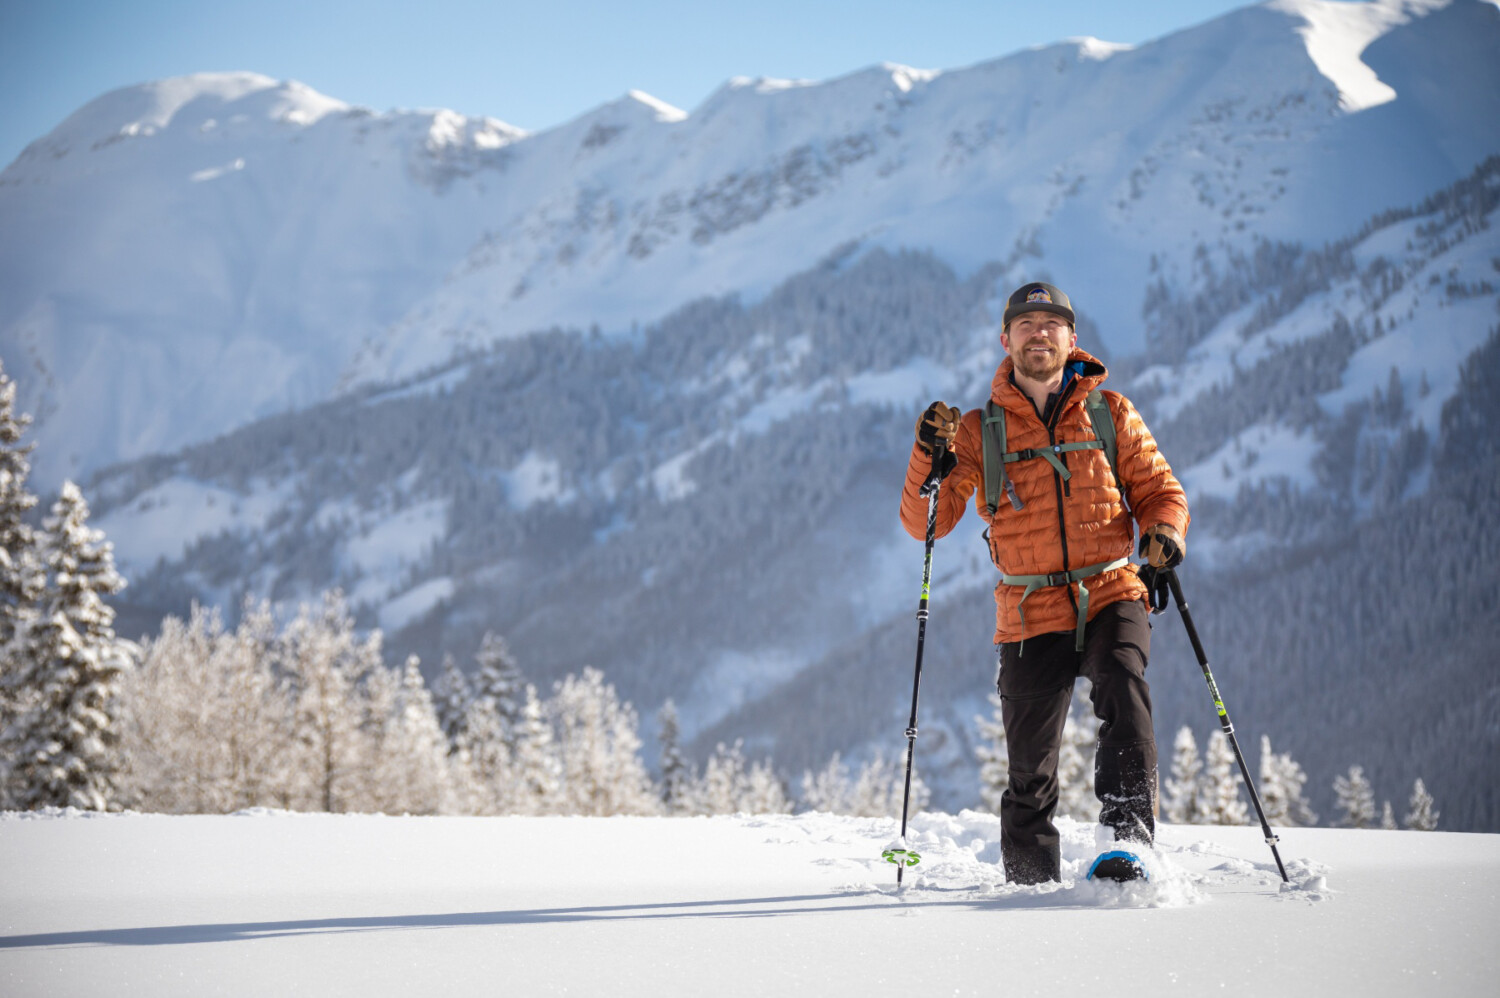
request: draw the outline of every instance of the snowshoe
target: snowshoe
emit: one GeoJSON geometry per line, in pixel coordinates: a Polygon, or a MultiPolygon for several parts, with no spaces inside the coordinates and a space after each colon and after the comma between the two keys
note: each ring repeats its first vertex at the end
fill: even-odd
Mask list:
{"type": "Polygon", "coordinates": [[[1095,859],[1088,872],[1086,880],[1109,880],[1119,882],[1138,880],[1149,880],[1149,876],[1139,857],[1133,853],[1121,850],[1113,850],[1101,854],[1095,859]]]}

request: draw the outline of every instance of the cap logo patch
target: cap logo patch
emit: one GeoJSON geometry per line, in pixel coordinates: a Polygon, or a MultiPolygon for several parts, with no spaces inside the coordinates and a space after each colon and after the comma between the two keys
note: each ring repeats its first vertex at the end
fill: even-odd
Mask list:
{"type": "Polygon", "coordinates": [[[1026,300],[1029,304],[1039,302],[1049,304],[1053,303],[1050,295],[1046,289],[1039,287],[1031,290],[1028,294],[1026,300]]]}

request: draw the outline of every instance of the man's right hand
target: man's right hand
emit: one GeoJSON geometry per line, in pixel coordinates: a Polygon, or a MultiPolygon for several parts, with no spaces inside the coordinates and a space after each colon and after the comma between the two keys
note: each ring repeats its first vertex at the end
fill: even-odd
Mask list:
{"type": "Polygon", "coordinates": [[[917,441],[922,450],[930,455],[938,448],[951,453],[962,416],[962,411],[937,400],[927,408],[917,422],[916,427],[917,441]]]}

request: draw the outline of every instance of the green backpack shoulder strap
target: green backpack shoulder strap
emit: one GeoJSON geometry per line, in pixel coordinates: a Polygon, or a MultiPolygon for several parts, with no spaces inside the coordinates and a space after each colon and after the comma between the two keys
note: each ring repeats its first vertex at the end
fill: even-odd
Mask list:
{"type": "Polygon", "coordinates": [[[1117,487],[1128,509],[1128,501],[1125,497],[1125,489],[1119,473],[1118,462],[1118,450],[1116,428],[1107,401],[1099,389],[1093,389],[1085,400],[1085,407],[1091,422],[1095,435],[1101,442],[1117,487]]]}
{"type": "Polygon", "coordinates": [[[1006,457],[1006,428],[1004,408],[991,400],[987,401],[982,418],[981,432],[986,504],[988,513],[992,518],[997,510],[1001,494],[1006,493],[1015,509],[1022,509],[1022,504],[1005,471],[1006,457]]]}

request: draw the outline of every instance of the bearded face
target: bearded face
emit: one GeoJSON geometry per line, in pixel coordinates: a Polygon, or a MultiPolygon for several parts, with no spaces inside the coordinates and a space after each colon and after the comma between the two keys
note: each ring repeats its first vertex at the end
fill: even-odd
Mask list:
{"type": "Polygon", "coordinates": [[[1002,335],[1002,344],[1011,358],[1018,374],[1032,380],[1047,383],[1059,376],[1076,341],[1076,335],[1064,317],[1050,312],[1037,311],[1025,313],[1014,318],[1002,335]]]}

